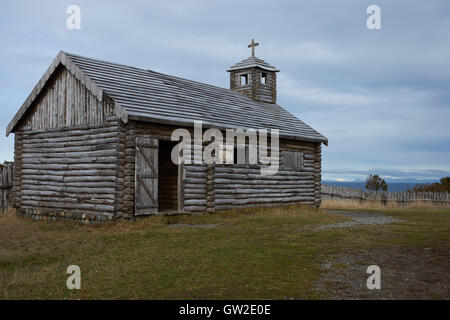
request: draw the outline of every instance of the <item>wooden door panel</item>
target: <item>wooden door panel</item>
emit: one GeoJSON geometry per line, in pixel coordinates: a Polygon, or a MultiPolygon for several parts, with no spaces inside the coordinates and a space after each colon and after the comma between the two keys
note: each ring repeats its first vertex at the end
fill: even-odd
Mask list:
{"type": "Polygon", "coordinates": [[[144,137],[137,137],[136,142],[135,185],[135,211],[136,215],[145,215],[158,213],[158,140],[144,137]]]}

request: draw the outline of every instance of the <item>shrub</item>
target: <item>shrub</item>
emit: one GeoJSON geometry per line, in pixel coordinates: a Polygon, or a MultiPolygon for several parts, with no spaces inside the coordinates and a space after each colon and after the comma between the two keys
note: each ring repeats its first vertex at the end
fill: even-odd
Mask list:
{"type": "Polygon", "coordinates": [[[370,191],[378,191],[383,190],[381,191],[386,191],[388,190],[388,186],[387,184],[379,175],[375,174],[374,175],[370,174],[367,178],[365,188],[370,191]]]}

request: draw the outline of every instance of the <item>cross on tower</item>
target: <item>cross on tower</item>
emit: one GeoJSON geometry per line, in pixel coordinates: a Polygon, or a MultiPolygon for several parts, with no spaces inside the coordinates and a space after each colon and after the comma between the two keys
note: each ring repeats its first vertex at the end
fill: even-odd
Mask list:
{"type": "Polygon", "coordinates": [[[252,49],[252,57],[255,57],[255,47],[259,45],[260,44],[256,42],[255,44],[254,40],[253,38],[251,44],[247,45],[249,46],[247,47],[252,49]]]}

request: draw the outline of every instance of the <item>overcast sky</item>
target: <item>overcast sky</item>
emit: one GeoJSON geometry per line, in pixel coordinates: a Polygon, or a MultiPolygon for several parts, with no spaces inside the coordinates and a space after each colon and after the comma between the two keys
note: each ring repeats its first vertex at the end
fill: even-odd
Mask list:
{"type": "Polygon", "coordinates": [[[0,160],[13,160],[13,135],[7,138],[4,133],[7,125],[57,54],[59,50],[144,68],[224,87],[230,86],[226,68],[251,55],[247,45],[252,37],[261,44],[256,49],[256,55],[280,69],[278,81],[278,103],[329,139],[329,146],[323,148],[323,179],[360,179],[373,172],[392,179],[439,178],[450,173],[450,1],[398,1],[394,0],[314,1],[212,1],[18,1],[0,3],[0,95],[1,115],[0,160]],[[72,3],[81,8],[81,30],[70,30],[66,28],[67,8],[72,3]],[[381,8],[381,30],[368,30],[366,8],[373,3],[381,8]]]}

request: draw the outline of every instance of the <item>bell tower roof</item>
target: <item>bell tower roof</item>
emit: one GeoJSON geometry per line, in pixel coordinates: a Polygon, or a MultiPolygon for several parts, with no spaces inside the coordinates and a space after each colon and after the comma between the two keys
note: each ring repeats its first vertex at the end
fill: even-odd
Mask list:
{"type": "Polygon", "coordinates": [[[280,70],[261,59],[258,58],[254,56],[251,56],[246,59],[245,59],[238,63],[232,66],[227,70],[228,72],[243,69],[257,67],[266,71],[279,72],[280,70]]]}

